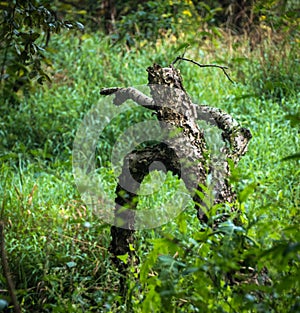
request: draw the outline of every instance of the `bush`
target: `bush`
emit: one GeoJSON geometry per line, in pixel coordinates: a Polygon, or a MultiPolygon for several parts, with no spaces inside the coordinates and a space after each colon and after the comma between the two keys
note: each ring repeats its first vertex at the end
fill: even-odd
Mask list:
{"type": "Polygon", "coordinates": [[[29,0],[21,1],[15,0],[1,3],[0,37],[3,38],[0,45],[1,57],[0,56],[1,72],[1,90],[4,98],[10,98],[15,96],[13,94],[21,90],[29,91],[30,83],[34,78],[40,85],[46,80],[51,81],[48,75],[44,70],[44,66],[51,66],[51,61],[44,56],[44,52],[53,33],[58,33],[63,28],[84,27],[79,23],[64,22],[58,19],[55,13],[51,10],[50,1],[29,0]]]}

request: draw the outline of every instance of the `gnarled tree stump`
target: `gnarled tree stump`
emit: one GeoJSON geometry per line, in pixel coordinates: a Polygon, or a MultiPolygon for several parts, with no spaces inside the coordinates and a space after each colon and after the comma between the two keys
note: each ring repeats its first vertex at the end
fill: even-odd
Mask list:
{"type": "Polygon", "coordinates": [[[205,208],[205,203],[200,195],[205,192],[200,188],[207,185],[208,174],[213,176],[212,186],[214,198],[213,203],[215,204],[228,202],[232,203],[235,199],[235,195],[229,184],[229,177],[230,173],[228,159],[230,159],[236,164],[246,151],[251,135],[250,131],[242,127],[228,114],[219,109],[206,106],[193,104],[183,86],[180,72],[172,65],[165,68],[155,64],[147,69],[149,86],[152,98],[133,88],[106,88],[101,90],[102,95],[115,94],[114,105],[120,105],[129,99],[148,109],[153,110],[156,115],[162,129],[169,135],[164,138],[163,142],[130,152],[125,158],[122,171],[116,191],[115,226],[111,227],[112,240],[110,250],[114,257],[114,261],[122,273],[127,267],[117,256],[126,254],[131,255],[130,244],[133,244],[133,236],[135,229],[135,210],[137,203],[136,190],[144,178],[153,169],[169,171],[183,180],[188,190],[192,192],[198,217],[201,222],[207,222],[207,218],[204,212],[210,208],[205,208]],[[219,128],[222,132],[222,138],[224,145],[221,152],[223,156],[217,170],[211,160],[203,130],[197,125],[197,120],[203,120],[219,128]],[[123,189],[130,183],[130,191],[123,189]],[[174,136],[174,128],[180,130],[174,136]],[[131,182],[133,177],[135,182],[131,182]]]}

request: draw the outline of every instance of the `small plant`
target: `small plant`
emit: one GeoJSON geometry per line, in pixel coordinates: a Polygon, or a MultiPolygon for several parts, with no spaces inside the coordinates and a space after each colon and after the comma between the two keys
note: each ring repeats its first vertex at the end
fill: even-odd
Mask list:
{"type": "Polygon", "coordinates": [[[41,84],[46,80],[51,81],[48,75],[43,68],[51,65],[51,61],[45,57],[44,52],[48,44],[52,34],[60,32],[61,28],[78,28],[83,29],[83,25],[79,23],[65,22],[58,19],[55,13],[51,10],[50,3],[46,2],[31,0],[21,1],[15,0],[11,1],[1,2],[0,31],[0,37],[3,38],[0,45],[1,56],[0,59],[0,74],[1,88],[4,96],[14,96],[12,92],[16,92],[23,89],[27,90],[30,86],[30,82],[34,79],[41,84]]]}

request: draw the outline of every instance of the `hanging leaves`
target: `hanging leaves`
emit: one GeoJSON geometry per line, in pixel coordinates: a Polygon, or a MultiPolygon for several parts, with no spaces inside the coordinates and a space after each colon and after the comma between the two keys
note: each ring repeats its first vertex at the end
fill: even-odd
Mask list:
{"type": "Polygon", "coordinates": [[[28,89],[32,80],[42,84],[45,80],[50,81],[50,78],[45,71],[44,67],[52,64],[44,55],[45,50],[53,33],[59,33],[63,28],[83,30],[84,26],[80,23],[60,20],[55,13],[50,7],[50,1],[42,4],[34,0],[21,1],[1,2],[0,11],[0,37],[3,39],[0,45],[0,61],[1,67],[0,79],[3,93],[9,93],[16,92],[21,89],[28,89]]]}

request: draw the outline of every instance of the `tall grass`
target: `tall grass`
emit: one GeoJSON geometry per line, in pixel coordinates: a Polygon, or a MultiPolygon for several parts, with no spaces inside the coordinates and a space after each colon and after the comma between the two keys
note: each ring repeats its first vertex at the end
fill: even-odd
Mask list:
{"type": "MultiPolygon", "coordinates": [[[[283,162],[282,158],[294,153],[299,145],[299,134],[297,128],[293,128],[284,115],[298,111],[299,64],[292,43],[285,46],[285,50],[280,50],[272,43],[262,44],[252,51],[247,40],[238,40],[234,37],[226,36],[197,41],[187,35],[178,39],[170,38],[136,49],[127,50],[121,45],[112,45],[109,39],[100,34],[75,37],[67,33],[53,38],[49,52],[53,60],[53,82],[35,90],[28,98],[22,98],[20,105],[11,105],[4,100],[1,107],[1,155],[0,181],[1,218],[6,224],[6,246],[12,275],[23,312],[116,312],[122,310],[144,312],[297,312],[300,301],[296,289],[299,285],[299,235],[296,227],[299,222],[299,161],[283,162]],[[126,304],[118,307],[118,275],[109,258],[108,248],[110,239],[109,228],[80,198],[72,176],[71,155],[73,140],[79,124],[85,113],[100,100],[100,87],[141,85],[147,83],[146,68],[154,62],[167,66],[175,59],[182,44],[190,41],[194,43],[185,55],[203,63],[220,63],[230,65],[230,75],[237,84],[231,84],[218,69],[201,69],[185,62],[179,65],[186,89],[196,103],[205,104],[224,109],[250,129],[253,135],[249,149],[235,173],[235,187],[238,192],[244,225],[239,229],[233,224],[224,225],[228,236],[216,235],[210,228],[201,233],[193,209],[186,210],[175,220],[155,230],[138,232],[136,248],[141,260],[141,282],[137,287],[132,280],[126,304]],[[259,268],[268,267],[273,286],[262,287],[258,296],[256,292],[257,286],[228,285],[221,274],[228,273],[236,268],[240,261],[238,257],[245,261],[252,260],[259,268]],[[248,249],[244,250],[243,240],[248,249]]],[[[1,298],[7,297],[5,281],[1,273],[1,298]]],[[[103,180],[110,182],[112,173],[103,170],[103,180]]]]}

